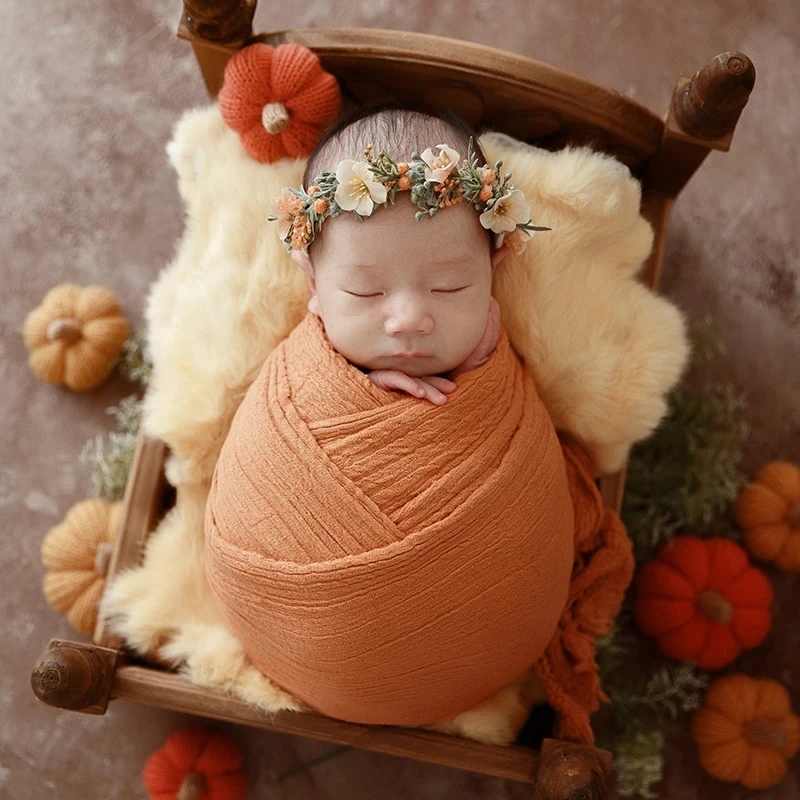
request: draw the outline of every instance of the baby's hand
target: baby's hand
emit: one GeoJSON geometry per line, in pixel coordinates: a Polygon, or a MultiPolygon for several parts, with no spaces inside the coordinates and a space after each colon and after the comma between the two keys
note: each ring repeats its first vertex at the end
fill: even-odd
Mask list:
{"type": "Polygon", "coordinates": [[[366,375],[374,384],[380,388],[388,390],[400,390],[417,397],[426,399],[437,405],[443,405],[447,400],[446,395],[452,393],[458,387],[451,381],[440,376],[412,377],[399,370],[382,369],[370,372],[366,375]]]}
{"type": "Polygon", "coordinates": [[[482,338],[472,353],[458,366],[448,374],[451,379],[478,367],[485,363],[493,353],[499,339],[500,321],[500,306],[494,298],[490,297],[489,311],[486,327],[482,338]]]}

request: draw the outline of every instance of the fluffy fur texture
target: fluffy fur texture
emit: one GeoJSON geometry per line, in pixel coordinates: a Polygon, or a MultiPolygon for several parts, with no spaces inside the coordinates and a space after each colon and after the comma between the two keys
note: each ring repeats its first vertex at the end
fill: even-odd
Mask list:
{"type": "Polygon", "coordinates": [[[588,450],[599,476],[622,468],[632,444],[648,437],[666,412],[666,393],[679,379],[689,353],[683,317],[674,306],[634,279],[652,249],[653,233],[649,223],[640,215],[641,187],[622,163],[586,148],[569,148],[553,153],[529,146],[503,134],[493,133],[480,137],[490,164],[501,158],[530,203],[534,222],[554,229],[537,234],[521,256],[510,256],[498,270],[493,289],[510,339],[534,376],[537,387],[557,429],[571,432],[588,450]]]}
{"type": "MultiPolygon", "coordinates": [[[[229,691],[264,710],[301,709],[300,704],[257,672],[223,622],[206,583],[203,555],[203,514],[214,465],[236,409],[269,353],[303,317],[310,294],[303,273],[289,258],[267,217],[270,199],[284,186],[300,185],[305,163],[302,158],[261,165],[246,156],[236,134],[224,125],[216,105],[186,113],[167,149],[187,211],[186,229],[175,257],[154,285],[145,311],[154,370],[145,404],[144,430],[164,440],[172,450],[166,476],[177,488],[177,503],[148,541],[142,566],[119,575],[107,590],[100,611],[131,648],[178,664],[192,682],[229,691]]],[[[640,187],[623,164],[583,147],[550,153],[492,132],[480,137],[490,163],[501,157],[531,202],[535,224],[551,226],[554,232],[537,234],[523,255],[508,257],[498,270],[494,290],[510,340],[531,371],[556,426],[574,434],[590,453],[599,475],[622,466],[631,445],[653,431],[665,411],[665,395],[680,377],[688,351],[681,313],[637,283],[635,276],[652,247],[652,230],[639,213],[640,187]]],[[[435,728],[489,742],[513,741],[538,694],[529,676],[524,676],[481,706],[435,728]]]]}

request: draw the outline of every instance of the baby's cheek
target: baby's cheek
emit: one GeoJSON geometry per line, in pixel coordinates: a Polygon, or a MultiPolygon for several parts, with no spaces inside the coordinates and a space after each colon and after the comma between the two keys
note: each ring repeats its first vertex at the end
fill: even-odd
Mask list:
{"type": "Polygon", "coordinates": [[[461,340],[462,346],[461,352],[464,354],[461,359],[462,363],[469,355],[473,353],[480,343],[484,335],[488,319],[488,299],[487,302],[487,309],[481,309],[473,312],[468,319],[467,325],[463,331],[461,340]]]}

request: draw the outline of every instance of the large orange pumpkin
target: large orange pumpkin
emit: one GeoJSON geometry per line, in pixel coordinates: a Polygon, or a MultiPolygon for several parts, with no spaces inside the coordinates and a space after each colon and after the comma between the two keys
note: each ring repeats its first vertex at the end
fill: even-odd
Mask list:
{"type": "Polygon", "coordinates": [[[800,571],[800,467],[788,462],[778,461],[765,465],[756,475],[752,483],[745,487],[740,494],[735,505],[735,519],[742,529],[745,545],[755,558],[772,561],[780,568],[789,571],[800,571]]]}
{"type": "Polygon", "coordinates": [[[169,737],[163,748],[151,755],[145,765],[143,778],[151,800],[244,800],[247,792],[247,782],[242,770],[242,755],[240,746],[229,737],[199,728],[189,727],[177,731],[169,737]]]}
{"type": "Polygon", "coordinates": [[[297,44],[284,44],[274,48],[263,43],[256,43],[238,51],[229,61],[225,70],[223,87],[219,94],[219,107],[226,124],[239,134],[243,146],[251,157],[261,162],[272,162],[284,157],[302,157],[310,154],[326,126],[335,119],[340,109],[341,97],[337,80],[333,75],[323,70],[318,57],[309,49],[297,44]]]}
{"type": "Polygon", "coordinates": [[[654,637],[663,655],[682,661],[695,661],[702,669],[717,670],[729,665],[742,650],[755,647],[763,641],[771,627],[772,586],[764,574],[751,565],[743,548],[731,541],[723,538],[702,539],[690,536],[680,536],[664,544],[656,560],[645,565],[638,575],[635,619],[644,634],[654,637]]]}
{"type": "Polygon", "coordinates": [[[788,692],[779,682],[769,679],[755,679],[743,674],[731,674],[718,679],[708,687],[704,700],[704,706],[696,712],[692,722],[692,735],[697,745],[701,764],[708,773],[719,780],[741,783],[749,789],[765,789],[779,782],[787,774],[787,760],[796,754],[800,746],[800,720],[792,713],[788,692]]]}

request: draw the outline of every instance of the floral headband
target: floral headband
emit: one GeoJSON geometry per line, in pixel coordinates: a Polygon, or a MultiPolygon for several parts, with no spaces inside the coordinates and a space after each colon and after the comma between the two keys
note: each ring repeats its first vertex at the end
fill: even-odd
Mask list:
{"type": "Polygon", "coordinates": [[[304,250],[318,234],[325,219],[350,210],[359,221],[372,214],[376,205],[394,204],[397,192],[410,191],[411,200],[421,209],[415,215],[417,220],[434,215],[438,210],[466,201],[479,211],[481,225],[497,234],[495,246],[500,247],[505,242],[516,254],[523,251],[534,232],[552,229],[531,224],[530,208],[522,191],[509,182],[512,173],[507,173],[500,179],[501,160],[491,169],[487,164],[479,167],[470,136],[467,158],[459,166],[460,154],[446,144],[438,145],[437,155],[428,147],[421,155],[414,151],[410,163],[397,163],[383,151],[375,158],[371,143],[364,151],[365,161],[341,160],[335,172],[323,171],[308,189],[283,188],[280,197],[273,198],[268,219],[278,222],[278,236],[287,246],[287,251],[304,250]]]}

